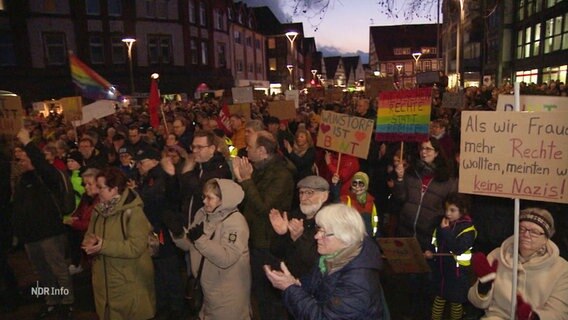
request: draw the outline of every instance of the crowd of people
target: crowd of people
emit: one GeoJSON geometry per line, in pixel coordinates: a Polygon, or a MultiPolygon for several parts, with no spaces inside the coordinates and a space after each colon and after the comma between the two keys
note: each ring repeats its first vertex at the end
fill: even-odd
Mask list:
{"type": "MultiPolygon", "coordinates": [[[[72,277],[79,272],[91,272],[95,310],[100,319],[325,319],[390,319],[390,313],[402,314],[408,319],[463,319],[466,304],[484,310],[486,319],[509,319],[514,205],[510,199],[458,194],[459,164],[459,110],[442,107],[440,90],[435,89],[432,95],[432,112],[429,137],[418,143],[405,143],[403,153],[399,143],[371,141],[367,160],[316,147],[321,110],[330,110],[376,120],[377,99],[369,99],[362,93],[345,93],[342,100],[331,103],[301,95],[296,119],[278,119],[268,113],[267,101],[281,97],[264,97],[251,104],[250,118],[234,113],[227,122],[220,118],[223,102],[210,97],[188,102],[173,101],[162,104],[161,125],[152,129],[146,108],[138,106],[117,107],[116,114],[74,128],[58,113],[45,117],[31,114],[18,135],[5,140],[0,173],[3,238],[0,253],[3,281],[2,304],[13,308],[17,282],[7,262],[8,249],[23,245],[43,287],[65,288],[65,294],[48,296],[38,318],[72,318],[74,299],[72,277]],[[404,279],[410,288],[409,307],[393,312],[382,286],[384,265],[376,239],[382,237],[415,237],[432,272],[406,275],[404,279]],[[195,311],[186,307],[187,290],[196,289],[186,279],[199,281],[204,300],[195,311]],[[76,209],[65,213],[64,198],[69,194],[76,209]]],[[[568,238],[554,231],[567,227],[566,204],[523,201],[520,230],[518,319],[568,319],[568,238]]],[[[494,110],[498,93],[511,93],[512,86],[467,88],[465,109],[494,110]]],[[[553,82],[544,87],[522,86],[523,91],[566,96],[565,84],[553,82]]]]}

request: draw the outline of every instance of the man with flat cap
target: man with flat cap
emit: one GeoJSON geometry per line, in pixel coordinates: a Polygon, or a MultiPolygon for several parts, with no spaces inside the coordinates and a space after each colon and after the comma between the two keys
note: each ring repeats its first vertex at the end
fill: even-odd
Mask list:
{"type": "Polygon", "coordinates": [[[317,232],[317,227],[315,223],[315,217],[317,213],[329,200],[329,184],[324,178],[313,175],[304,178],[297,183],[300,204],[298,209],[293,210],[288,213],[272,209],[269,216],[273,229],[277,234],[271,242],[271,252],[277,257],[284,261],[292,274],[297,278],[301,277],[312,269],[319,257],[317,250],[317,243],[314,237],[317,232]]]}

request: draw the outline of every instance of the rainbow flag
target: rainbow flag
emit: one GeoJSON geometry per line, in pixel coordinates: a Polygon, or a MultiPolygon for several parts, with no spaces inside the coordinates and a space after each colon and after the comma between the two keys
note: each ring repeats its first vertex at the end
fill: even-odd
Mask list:
{"type": "Polygon", "coordinates": [[[69,52],[69,61],[73,83],[81,90],[82,96],[94,100],[105,99],[116,100],[121,94],[106,80],[80,60],[71,52],[69,52]]]}

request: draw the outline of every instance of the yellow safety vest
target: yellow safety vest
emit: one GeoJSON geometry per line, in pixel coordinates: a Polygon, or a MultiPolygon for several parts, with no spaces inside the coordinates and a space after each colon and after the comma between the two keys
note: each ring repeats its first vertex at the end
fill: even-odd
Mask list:
{"type": "MultiPolygon", "coordinates": [[[[472,247],[471,247],[463,253],[459,255],[454,254],[450,251],[453,257],[456,262],[456,267],[463,266],[467,266],[471,265],[471,261],[472,255],[471,251],[472,247]]],[[[461,231],[457,236],[458,237],[467,232],[472,231],[475,233],[475,237],[477,237],[477,232],[474,226],[471,226],[461,231]]],[[[432,240],[432,245],[434,245],[436,253],[437,251],[438,253],[438,247],[436,233],[437,233],[437,229],[435,229],[433,233],[432,240]]]]}
{"type": "MultiPolygon", "coordinates": [[[[372,236],[375,236],[377,233],[379,225],[378,216],[376,208],[374,204],[373,205],[371,215],[372,236]]],[[[347,195],[347,206],[350,207],[351,207],[351,199],[349,195],[347,195]]]]}
{"type": "Polygon", "coordinates": [[[233,144],[232,140],[228,137],[225,137],[224,140],[226,144],[228,147],[230,156],[233,158],[237,156],[238,154],[238,148],[236,148],[233,144]]]}

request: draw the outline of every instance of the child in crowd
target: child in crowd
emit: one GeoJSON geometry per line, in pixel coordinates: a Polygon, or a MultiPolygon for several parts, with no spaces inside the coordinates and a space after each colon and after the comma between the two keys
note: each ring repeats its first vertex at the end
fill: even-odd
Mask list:
{"type": "Polygon", "coordinates": [[[365,226],[368,235],[372,237],[378,236],[378,217],[376,207],[374,203],[374,197],[368,193],[369,179],[368,175],[365,173],[360,171],[355,173],[351,179],[350,189],[347,194],[340,195],[340,201],[350,207],[352,207],[360,213],[363,219],[365,226]]]}
{"type": "Polygon", "coordinates": [[[471,263],[471,249],[477,234],[469,214],[470,203],[468,196],[458,193],[450,193],[447,198],[445,204],[445,215],[439,225],[435,230],[432,237],[432,249],[425,251],[425,257],[432,260],[434,285],[437,291],[432,309],[432,320],[442,319],[446,302],[450,302],[450,319],[462,319],[463,313],[463,305],[467,300],[467,295],[470,285],[471,263]]]}

